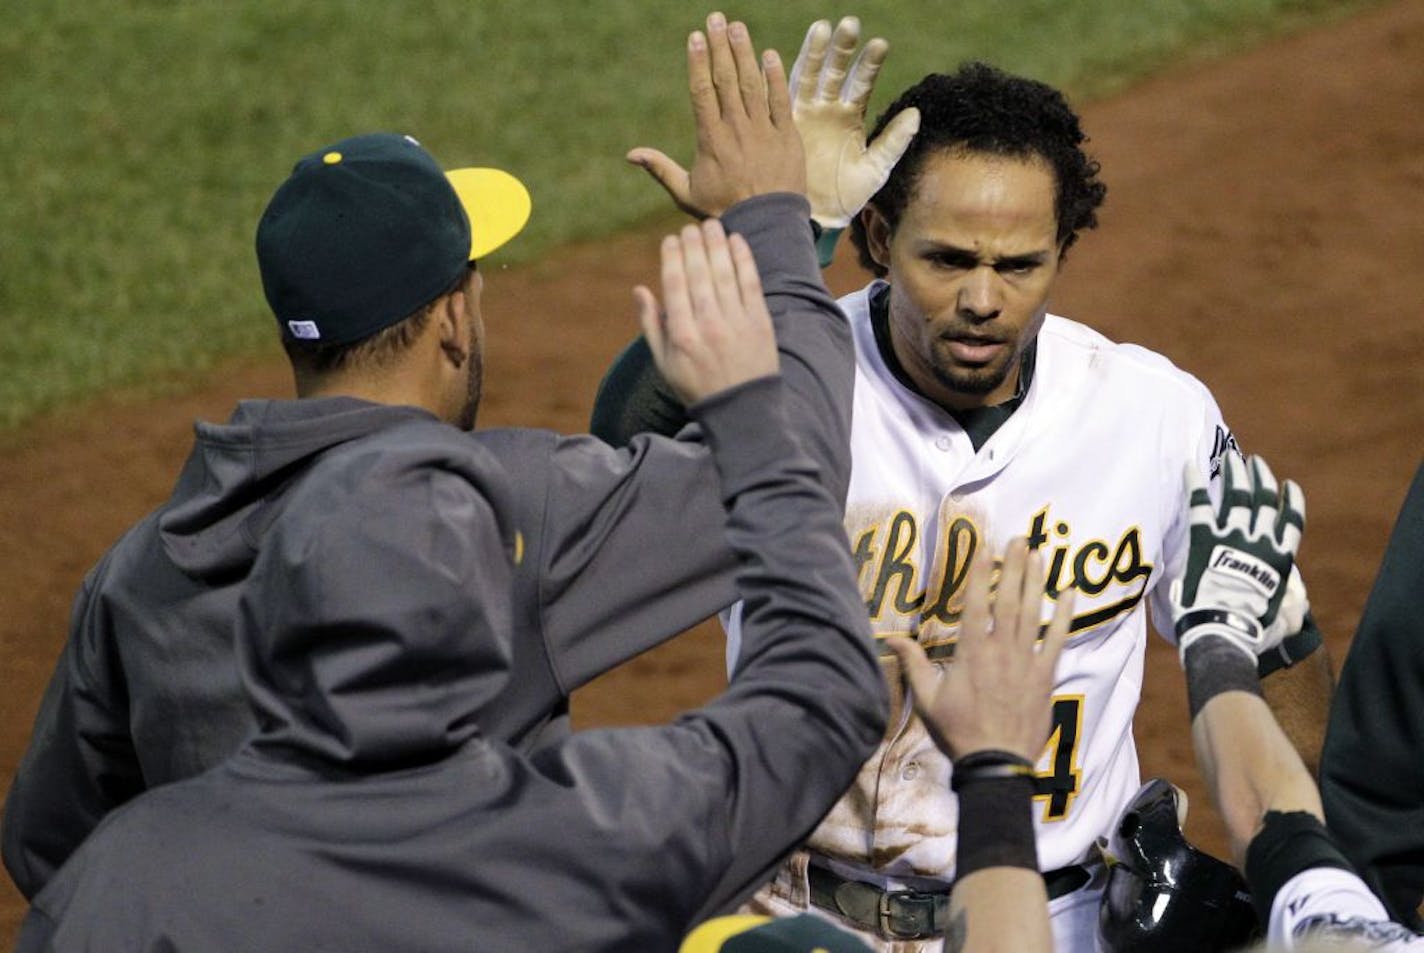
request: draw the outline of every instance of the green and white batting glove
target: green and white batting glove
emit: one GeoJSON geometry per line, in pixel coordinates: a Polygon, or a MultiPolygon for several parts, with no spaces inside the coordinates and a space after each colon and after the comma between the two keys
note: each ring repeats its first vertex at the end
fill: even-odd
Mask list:
{"type": "Polygon", "coordinates": [[[1305,616],[1310,607],[1308,596],[1298,565],[1293,565],[1286,587],[1286,590],[1274,619],[1266,628],[1266,639],[1271,647],[1277,646],[1285,639],[1295,635],[1301,631],[1305,621],[1305,616]]]}
{"type": "MultiPolygon", "coordinates": [[[[1293,564],[1304,526],[1304,497],[1298,485],[1288,480],[1280,487],[1262,458],[1253,455],[1244,461],[1232,452],[1225,456],[1224,484],[1219,508],[1214,510],[1201,474],[1190,463],[1185,470],[1190,507],[1190,546],[1185,574],[1171,584],[1170,597],[1180,656],[1184,659],[1189,645],[1207,636],[1219,636],[1249,655],[1254,662],[1260,654],[1272,648],[1293,631],[1281,612],[1292,576],[1298,577],[1293,564]]],[[[1304,587],[1300,584],[1298,598],[1292,597],[1291,610],[1304,605],[1304,587]]],[[[1299,607],[1298,629],[1305,610],[1299,607]]]]}
{"type": "Polygon", "coordinates": [[[883,38],[872,38],[852,63],[861,30],[857,17],[842,17],[833,32],[828,20],[815,21],[809,28],[788,82],[793,94],[793,116],[804,145],[807,164],[807,192],[813,218],[823,229],[843,229],[883,185],[917,131],[920,119],[918,108],[906,108],[891,121],[874,143],[866,144],[865,117],[874,82],[889,49],[883,38]]]}

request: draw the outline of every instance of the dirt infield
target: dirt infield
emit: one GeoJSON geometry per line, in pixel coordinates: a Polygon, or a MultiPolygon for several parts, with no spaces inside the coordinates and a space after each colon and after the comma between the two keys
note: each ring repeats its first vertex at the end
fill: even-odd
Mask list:
{"type": "MultiPolygon", "coordinates": [[[[1314,606],[1337,662],[1342,658],[1393,518],[1424,447],[1424,127],[1424,0],[1381,7],[1335,28],[1294,37],[1230,61],[1188,67],[1086,110],[1086,123],[1111,190],[1100,228],[1073,251],[1053,308],[1119,338],[1161,350],[1210,385],[1245,449],[1266,453],[1277,472],[1296,476],[1310,498],[1304,564],[1314,606]]],[[[276,350],[267,360],[227,368],[182,399],[107,402],[63,415],[0,441],[0,608],[0,778],[8,785],[65,629],[68,603],[84,571],[127,525],[165,496],[189,443],[192,418],[224,418],[238,396],[290,393],[276,350]]],[[[491,340],[484,423],[582,429],[601,370],[634,329],[628,288],[654,274],[655,237],[650,231],[564,252],[556,261],[487,275],[486,312],[491,340]]],[[[721,636],[707,625],[603,678],[575,697],[575,714],[581,725],[655,722],[710,696],[722,685],[721,636]]],[[[1154,640],[1137,731],[1146,773],[1169,775],[1197,795],[1180,676],[1172,653],[1154,640]]],[[[1189,829],[1199,841],[1219,852],[1222,836],[1201,795],[1189,829]]],[[[23,907],[0,877],[0,937],[13,937],[23,907]]],[[[865,280],[845,256],[831,273],[832,288],[849,291],[865,280]]]]}

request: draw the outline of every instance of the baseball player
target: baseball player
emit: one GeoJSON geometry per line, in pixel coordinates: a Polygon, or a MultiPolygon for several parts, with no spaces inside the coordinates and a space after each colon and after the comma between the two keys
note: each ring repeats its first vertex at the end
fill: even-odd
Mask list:
{"type": "Polygon", "coordinates": [[[1391,951],[1424,950],[1424,937],[1390,921],[1385,908],[1358,876],[1323,823],[1320,794],[1303,763],[1260,696],[1255,660],[1276,636],[1269,622],[1278,610],[1304,525],[1304,498],[1293,481],[1280,486],[1262,460],[1252,456],[1248,465],[1231,458],[1226,491],[1217,507],[1194,471],[1187,476],[1191,513],[1191,555],[1182,579],[1172,584],[1172,612],[1188,686],[1195,752],[1224,820],[1238,862],[1243,865],[1271,949],[1294,950],[1325,939],[1348,949],[1391,951]]]}
{"type": "MultiPolygon", "coordinates": [[[[292,489],[292,503],[270,529],[241,596],[234,643],[242,684],[259,716],[257,733],[232,758],[198,777],[152,790],[110,816],[37,897],[21,931],[19,953],[68,950],[455,951],[671,951],[700,917],[743,899],[832,803],[884,730],[886,695],[840,528],[840,509],[790,427],[772,328],[749,247],[712,219],[662,243],[664,317],[647,288],[637,289],[640,317],[659,364],[709,436],[746,609],[746,654],[724,695],[669,726],[579,733],[528,756],[481,734],[485,714],[499,707],[513,652],[512,573],[523,558],[517,470],[433,418],[334,449],[292,489]]],[[[362,187],[338,194],[300,171],[289,186],[324,234],[369,223],[352,205],[383,191],[450,190],[428,159],[410,176],[389,162],[362,187]]],[[[294,263],[293,281],[312,285],[307,259],[294,263]]]]}
{"type": "MultiPolygon", "coordinates": [[[[475,419],[481,375],[481,279],[475,262],[518,233],[529,213],[528,192],[505,172],[478,169],[450,176],[469,202],[455,206],[446,191],[425,189],[419,208],[388,192],[389,206],[362,207],[377,224],[303,237],[309,211],[275,202],[258,229],[263,281],[296,377],[298,400],[244,400],[225,425],[198,423],[196,443],[170,499],[128,532],[92,569],[75,601],[70,631],[4,809],[4,864],[23,894],[32,898],[107,813],[153,786],[196,775],[227,758],[257,726],[233,665],[232,630],[240,588],[298,482],[328,453],[435,419],[458,433],[475,419]],[[295,260],[326,283],[312,289],[312,273],[290,274],[295,260]],[[416,339],[440,346],[412,351],[416,339]]],[[[571,690],[736,600],[737,555],[725,543],[726,516],[710,452],[697,432],[615,451],[599,440],[511,428],[461,437],[474,453],[491,453],[517,474],[521,559],[513,574],[516,641],[507,692],[481,719],[484,735],[531,748],[563,733],[571,690]],[[671,511],[688,537],[667,531],[663,516],[671,511]]],[[[698,144],[689,185],[693,199],[745,238],[757,258],[782,357],[791,422],[836,499],[844,495],[853,364],[848,327],[821,280],[808,224],[804,159],[780,61],[768,51],[764,76],[746,29],[716,13],[690,38],[687,55],[698,144]]],[[[333,147],[303,160],[292,180],[311,175],[337,189],[358,189],[370,173],[424,151],[402,136],[384,135],[333,147]]],[[[383,592],[398,600],[405,581],[392,577],[383,592]]]]}
{"type": "MultiPolygon", "coordinates": [[[[969,559],[980,548],[998,551],[1020,534],[1047,564],[1045,611],[1069,591],[1078,602],[1054,689],[1052,733],[1035,763],[1037,851],[1049,899],[1055,949],[1092,950],[1102,877],[1093,848],[1140,785],[1131,721],[1140,695],[1149,604],[1163,626],[1170,616],[1166,590],[1186,565],[1188,516],[1178,482],[1189,463],[1218,491],[1221,467],[1239,450],[1208,389],[1159,354],[1109,340],[1081,323],[1048,312],[1048,299],[1067,252],[1082,230],[1093,227],[1105,191],[1075,114],[1053,88],[976,63],[922,80],[892,104],[869,135],[873,144],[910,108],[918,111],[918,131],[884,183],[864,192],[813,183],[838,182],[839,164],[808,167],[808,193],[836,199],[812,211],[828,233],[849,213],[853,241],[875,281],[840,301],[851,321],[856,345],[851,474],[845,521],[863,595],[877,637],[911,637],[941,666],[952,656],[969,559]]],[[[897,699],[885,742],[801,851],[756,898],[752,911],[788,916],[808,909],[836,918],[885,951],[941,950],[960,828],[950,766],[910,707],[897,699]]],[[[818,135],[865,144],[861,123],[868,89],[845,22],[836,34],[825,23],[812,28],[798,60],[795,111],[822,120],[802,128],[808,157],[847,154],[816,146],[818,135]]],[[[1289,685],[1276,703],[1307,746],[1318,749],[1329,671],[1297,572],[1274,626],[1281,637],[1261,661],[1267,687],[1289,685]]],[[[595,432],[616,443],[670,415],[636,345],[611,370],[595,413],[595,432]]],[[[740,629],[729,620],[729,655],[736,658],[740,629]]],[[[892,691],[900,684],[898,665],[885,658],[892,691]]]]}

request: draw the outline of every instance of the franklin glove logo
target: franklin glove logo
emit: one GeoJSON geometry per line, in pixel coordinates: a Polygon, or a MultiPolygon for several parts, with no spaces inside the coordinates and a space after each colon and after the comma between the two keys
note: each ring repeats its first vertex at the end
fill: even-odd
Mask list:
{"type": "Polygon", "coordinates": [[[1250,585],[1269,600],[1280,586],[1280,576],[1270,565],[1240,550],[1224,545],[1218,545],[1213,551],[1209,566],[1211,570],[1222,572],[1235,577],[1250,585]]]}
{"type": "Polygon", "coordinates": [[[1242,459],[1228,450],[1224,455],[1224,473],[1219,504],[1214,504],[1200,472],[1189,464],[1183,472],[1190,517],[1189,552],[1182,578],[1171,581],[1169,593],[1179,650],[1183,659],[1190,645],[1207,635],[1220,637],[1254,658],[1275,647],[1288,635],[1299,630],[1308,603],[1293,564],[1304,523],[1304,497],[1293,480],[1280,485],[1261,458],[1242,459]],[[1288,595],[1298,590],[1298,599],[1288,595]],[[1290,613],[1281,611],[1289,603],[1290,613]]]}

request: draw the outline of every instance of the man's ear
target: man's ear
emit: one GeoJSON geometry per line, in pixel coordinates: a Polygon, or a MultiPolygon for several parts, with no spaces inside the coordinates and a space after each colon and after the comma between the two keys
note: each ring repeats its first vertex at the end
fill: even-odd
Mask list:
{"type": "Polygon", "coordinates": [[[866,240],[866,248],[873,261],[888,272],[890,261],[890,252],[889,248],[892,236],[892,230],[887,220],[875,205],[867,204],[860,212],[861,220],[866,240]]]}
{"type": "Polygon", "coordinates": [[[435,302],[432,320],[437,321],[437,331],[441,350],[456,368],[460,368],[469,357],[470,336],[469,331],[469,319],[465,306],[465,290],[458,289],[435,302]]]}

